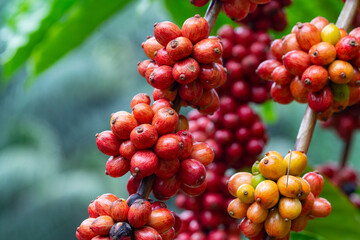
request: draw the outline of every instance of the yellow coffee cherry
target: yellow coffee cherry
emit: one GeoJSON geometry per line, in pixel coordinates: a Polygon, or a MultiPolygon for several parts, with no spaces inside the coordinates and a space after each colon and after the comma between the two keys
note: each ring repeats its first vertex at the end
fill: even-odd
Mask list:
{"type": "Polygon", "coordinates": [[[290,175],[299,176],[306,168],[308,161],[308,159],[305,153],[301,151],[291,151],[286,155],[284,159],[284,163],[286,164],[287,169],[287,171],[289,167],[289,173],[290,175]],[[291,156],[290,167],[289,166],[289,162],[291,156]]]}
{"type": "Polygon", "coordinates": [[[255,201],[255,197],[254,193],[255,191],[253,186],[249,184],[243,184],[238,188],[237,192],[237,196],[240,201],[246,204],[250,204],[254,202],[255,201]]]}
{"type": "Polygon", "coordinates": [[[281,216],[285,219],[293,220],[299,216],[301,212],[302,208],[302,206],[300,200],[297,198],[290,198],[282,197],[279,202],[279,211],[281,216]]]}
{"type": "Polygon", "coordinates": [[[281,154],[279,152],[275,151],[269,151],[265,153],[265,156],[269,156],[277,158],[280,160],[284,159],[283,158],[281,154]]]}
{"type": "Polygon", "coordinates": [[[265,156],[260,162],[259,167],[260,172],[265,178],[273,180],[276,180],[285,174],[286,174],[286,166],[284,162],[284,161],[274,157],[269,156],[265,156]]]}
{"type": "Polygon", "coordinates": [[[331,23],[330,23],[322,29],[321,34],[321,40],[322,42],[326,42],[330,43],[334,45],[341,39],[341,34],[339,28],[337,28],[335,24],[331,23]]]}

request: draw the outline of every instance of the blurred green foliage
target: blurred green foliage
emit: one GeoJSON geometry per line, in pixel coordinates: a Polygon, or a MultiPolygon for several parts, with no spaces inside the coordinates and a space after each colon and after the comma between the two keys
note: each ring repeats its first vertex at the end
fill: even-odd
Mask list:
{"type": "MultiPolygon", "coordinates": [[[[185,19],[197,13],[203,14],[207,8],[195,8],[187,1],[155,0],[122,1],[66,0],[0,0],[0,14],[3,21],[1,26],[0,48],[2,59],[2,82],[4,87],[0,89],[0,189],[3,196],[0,200],[0,239],[22,239],[25,232],[28,239],[74,239],[75,229],[87,215],[87,206],[91,200],[102,193],[111,192],[126,198],[127,194],[125,186],[128,177],[113,179],[103,174],[106,157],[96,149],[94,134],[109,128],[109,114],[119,110],[130,110],[129,104],[133,95],[139,92],[151,93],[151,89],[137,73],[136,62],[145,58],[140,45],[147,35],[152,35],[153,23],[172,18],[180,27],[185,19]],[[34,84],[24,91],[24,84],[34,84]]],[[[357,239],[359,235],[359,213],[337,189],[327,183],[323,195],[333,203],[333,212],[329,218],[311,221],[306,232],[292,235],[291,239],[357,239]]],[[[273,123],[269,128],[270,141],[266,148],[285,153],[292,148],[305,107],[295,103],[285,106],[270,103],[255,107],[273,123]]],[[[335,22],[342,5],[340,0],[297,0],[287,10],[290,25],[285,33],[289,32],[292,25],[299,21],[307,21],[318,15],[322,15],[335,22]]],[[[311,165],[339,160],[343,143],[330,131],[317,127],[308,155],[311,165]]],[[[360,160],[353,150],[349,160],[355,168],[360,171],[360,160]]],[[[224,23],[231,23],[224,14],[220,14],[215,29],[224,23]]],[[[353,149],[359,149],[360,141],[357,133],[353,149]]],[[[284,33],[272,33],[280,38],[284,33]]]]}

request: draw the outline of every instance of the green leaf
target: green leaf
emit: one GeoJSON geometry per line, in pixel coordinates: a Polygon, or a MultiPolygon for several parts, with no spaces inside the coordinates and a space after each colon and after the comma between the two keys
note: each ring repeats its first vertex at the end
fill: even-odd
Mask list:
{"type": "Polygon", "coordinates": [[[350,202],[346,196],[337,188],[331,184],[327,179],[326,179],[323,191],[320,197],[326,198],[330,202],[332,206],[332,210],[331,214],[327,217],[318,219],[310,220],[306,229],[308,231],[322,236],[326,239],[330,239],[355,240],[359,239],[360,233],[360,214],[354,206],[350,202]]]}
{"type": "Polygon", "coordinates": [[[322,236],[312,233],[305,231],[303,231],[298,233],[296,232],[292,232],[290,236],[290,240],[324,240],[324,238],[322,236]]]}
{"type": "Polygon", "coordinates": [[[260,114],[262,119],[267,123],[275,123],[277,120],[277,113],[274,107],[274,102],[272,101],[266,101],[265,103],[261,105],[261,107],[260,114]]]}

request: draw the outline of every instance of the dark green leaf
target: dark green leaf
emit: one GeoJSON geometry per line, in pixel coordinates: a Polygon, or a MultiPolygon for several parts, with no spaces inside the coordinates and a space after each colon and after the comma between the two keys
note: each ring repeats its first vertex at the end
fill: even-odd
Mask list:
{"type": "Polygon", "coordinates": [[[324,240],[324,238],[319,235],[305,231],[303,231],[299,233],[295,232],[292,232],[290,236],[290,240],[324,240]]]}

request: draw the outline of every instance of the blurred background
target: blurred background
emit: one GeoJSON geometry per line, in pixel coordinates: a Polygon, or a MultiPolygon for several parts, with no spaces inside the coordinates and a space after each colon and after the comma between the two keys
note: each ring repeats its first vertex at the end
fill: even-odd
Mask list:
{"type": "MultiPolygon", "coordinates": [[[[207,8],[196,9],[186,0],[177,1],[169,0],[105,1],[87,0],[0,0],[0,49],[1,53],[0,110],[0,239],[22,239],[26,233],[26,239],[75,239],[75,229],[87,215],[87,207],[90,201],[103,193],[110,192],[122,197],[127,198],[126,185],[128,175],[120,179],[110,178],[104,174],[107,157],[99,152],[95,143],[95,134],[109,128],[110,113],[122,110],[130,111],[130,101],[135,94],[141,92],[151,93],[152,89],[137,72],[136,62],[146,58],[140,45],[153,30],[153,23],[165,20],[173,20],[180,24],[196,12],[203,13],[207,8]]],[[[266,148],[284,153],[292,148],[305,109],[304,105],[295,103],[288,105],[272,104],[276,118],[268,124],[270,140],[266,148]]],[[[306,22],[318,15],[322,15],[334,23],[342,7],[342,0],[327,1],[295,0],[293,5],[287,10],[290,27],[298,21],[306,22]]],[[[308,155],[311,165],[340,160],[343,143],[333,131],[323,130],[318,123],[308,155]]],[[[360,159],[356,151],[360,148],[360,135],[356,133],[349,161],[351,166],[360,171],[360,159]]],[[[262,106],[255,106],[259,113],[266,115],[262,106]]],[[[275,33],[276,38],[290,31],[288,27],[283,33],[275,33]]],[[[223,16],[220,21],[229,21],[223,16]]]]}

